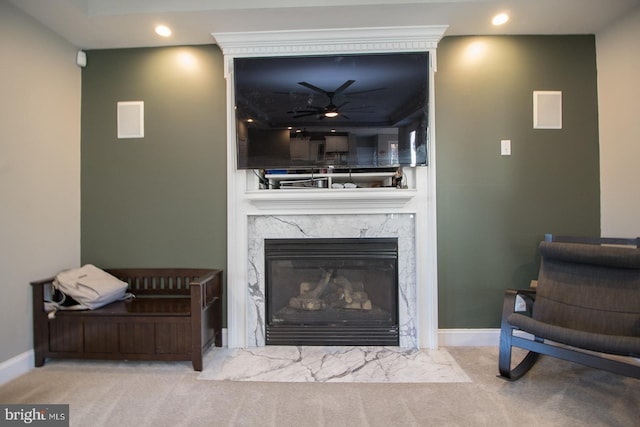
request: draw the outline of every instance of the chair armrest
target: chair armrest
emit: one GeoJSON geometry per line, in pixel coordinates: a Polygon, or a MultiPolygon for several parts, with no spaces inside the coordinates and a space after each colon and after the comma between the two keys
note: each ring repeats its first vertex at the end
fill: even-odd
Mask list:
{"type": "Polygon", "coordinates": [[[203,308],[208,306],[222,297],[222,291],[221,274],[220,270],[211,270],[210,272],[191,281],[190,284],[190,291],[192,300],[198,301],[198,305],[203,308]]]}
{"type": "Polygon", "coordinates": [[[530,288],[528,289],[507,289],[505,292],[505,300],[510,299],[514,301],[518,295],[525,297],[534,301],[536,296],[536,288],[530,288]]]}
{"type": "Polygon", "coordinates": [[[203,352],[206,347],[212,343],[218,346],[222,346],[222,312],[221,308],[222,300],[222,270],[212,270],[199,277],[190,281],[191,309],[192,356],[193,369],[200,372],[203,368],[203,352]]]}
{"type": "Polygon", "coordinates": [[[535,289],[507,289],[505,292],[502,314],[502,328],[506,325],[508,317],[515,312],[522,312],[530,316],[533,305],[535,301],[536,291],[535,289]],[[524,310],[516,310],[516,308],[518,297],[523,298],[525,305],[524,310]]]}

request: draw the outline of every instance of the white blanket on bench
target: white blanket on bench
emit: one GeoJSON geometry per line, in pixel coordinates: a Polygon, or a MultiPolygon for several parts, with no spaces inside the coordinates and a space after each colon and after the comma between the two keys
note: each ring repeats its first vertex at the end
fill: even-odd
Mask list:
{"type": "Polygon", "coordinates": [[[56,309],[73,310],[89,310],[101,307],[115,301],[127,299],[134,296],[127,292],[128,285],[127,283],[100,269],[91,264],[87,264],[79,268],[62,271],[55,278],[53,285],[54,289],[60,292],[63,296],[62,300],[52,302],[56,309]],[[72,298],[78,304],[68,305],[63,305],[68,297],[72,298]]]}

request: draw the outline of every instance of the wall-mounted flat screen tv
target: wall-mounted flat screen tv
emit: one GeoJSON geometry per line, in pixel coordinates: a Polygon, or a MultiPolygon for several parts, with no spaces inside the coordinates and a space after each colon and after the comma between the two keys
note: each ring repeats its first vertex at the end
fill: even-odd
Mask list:
{"type": "Polygon", "coordinates": [[[237,168],[242,169],[309,169],[330,167],[355,169],[360,168],[374,169],[427,164],[429,81],[429,60],[427,52],[416,53],[234,58],[235,105],[237,138],[237,168]]]}

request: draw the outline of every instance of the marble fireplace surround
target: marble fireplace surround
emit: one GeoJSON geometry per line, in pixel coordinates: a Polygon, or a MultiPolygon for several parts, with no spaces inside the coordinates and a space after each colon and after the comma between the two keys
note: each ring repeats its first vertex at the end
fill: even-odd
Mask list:
{"type": "Polygon", "coordinates": [[[265,281],[264,240],[272,238],[360,238],[389,237],[398,239],[398,283],[399,287],[398,304],[400,347],[417,347],[416,324],[415,245],[415,234],[414,215],[410,214],[342,215],[270,215],[250,216],[248,226],[248,253],[249,271],[248,276],[249,290],[247,320],[247,336],[248,346],[265,346],[265,281]]]}
{"type": "Polygon", "coordinates": [[[399,315],[401,347],[437,349],[437,261],[436,238],[434,91],[429,91],[430,116],[428,134],[429,166],[413,168],[407,171],[410,184],[408,189],[354,189],[260,190],[253,171],[236,170],[236,129],[234,109],[233,59],[237,57],[398,52],[429,51],[431,62],[429,75],[430,87],[434,87],[436,47],[447,26],[413,26],[351,29],[303,30],[240,33],[213,33],[214,38],[224,54],[227,91],[227,345],[231,348],[264,347],[264,238],[332,237],[397,237],[399,245],[399,315]]]}

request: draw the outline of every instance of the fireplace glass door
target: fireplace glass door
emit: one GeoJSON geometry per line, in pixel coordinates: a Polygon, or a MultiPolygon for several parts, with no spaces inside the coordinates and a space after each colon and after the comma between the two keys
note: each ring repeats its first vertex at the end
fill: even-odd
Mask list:
{"type": "Polygon", "coordinates": [[[399,345],[398,320],[398,257],[397,238],[340,238],[336,239],[265,239],[266,291],[266,345],[399,345]]]}

